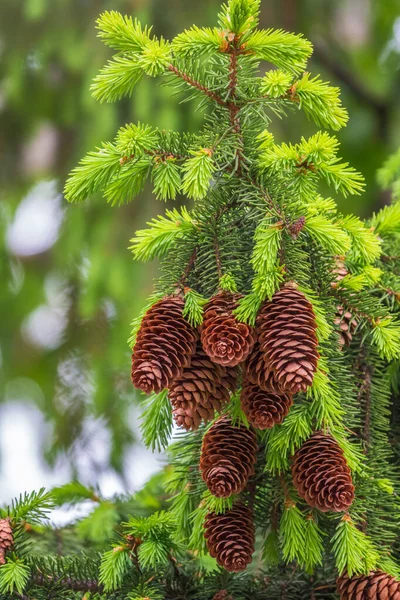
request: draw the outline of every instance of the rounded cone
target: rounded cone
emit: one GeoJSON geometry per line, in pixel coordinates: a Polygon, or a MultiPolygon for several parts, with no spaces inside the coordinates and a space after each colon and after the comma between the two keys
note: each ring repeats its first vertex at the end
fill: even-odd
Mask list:
{"type": "Polygon", "coordinates": [[[234,494],[240,493],[246,486],[250,476],[254,474],[254,465],[256,461],[257,445],[255,432],[243,426],[233,426],[230,418],[225,416],[219,419],[213,424],[204,437],[201,451],[200,466],[202,477],[211,493],[217,497],[229,497],[234,494]]]}
{"type": "Polygon", "coordinates": [[[390,575],[382,571],[370,572],[369,575],[355,575],[350,578],[347,574],[342,575],[337,581],[337,588],[340,596],[340,600],[400,600],[400,582],[390,575]]]}
{"type": "Polygon", "coordinates": [[[239,572],[245,570],[247,566],[252,560],[252,555],[254,551],[255,533],[252,512],[249,508],[241,504],[237,504],[231,509],[222,514],[211,513],[206,516],[204,527],[205,531],[204,533],[206,540],[208,549],[212,557],[216,559],[218,564],[230,572],[239,572]]]}
{"type": "Polygon", "coordinates": [[[135,387],[147,393],[154,392],[159,392],[163,389],[168,388],[176,378],[181,376],[185,367],[189,366],[191,358],[195,351],[198,335],[195,329],[183,318],[182,313],[184,306],[184,300],[176,295],[164,298],[153,305],[145,315],[138,333],[132,357],[132,381],[135,387]]]}
{"type": "Polygon", "coordinates": [[[224,291],[219,293],[211,299],[204,309],[204,317],[203,324],[201,328],[201,341],[206,354],[210,357],[213,362],[226,366],[234,367],[245,360],[251,351],[254,345],[254,331],[252,327],[236,320],[233,313],[241,296],[238,294],[233,294],[224,291]]]}
{"type": "Polygon", "coordinates": [[[257,429],[263,430],[272,428],[274,425],[282,423],[283,419],[287,416],[293,403],[293,399],[291,395],[282,393],[280,394],[270,391],[265,391],[261,389],[256,385],[244,382],[241,396],[241,406],[250,424],[257,429]]]}

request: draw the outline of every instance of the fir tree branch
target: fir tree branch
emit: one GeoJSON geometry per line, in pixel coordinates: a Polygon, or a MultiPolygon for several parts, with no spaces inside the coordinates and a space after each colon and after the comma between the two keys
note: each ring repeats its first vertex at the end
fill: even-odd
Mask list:
{"type": "Polygon", "coordinates": [[[185,81],[189,85],[197,89],[202,92],[208,97],[215,102],[221,106],[226,106],[226,102],[217,94],[208,88],[200,82],[194,79],[186,73],[182,71],[172,64],[168,65],[168,70],[185,81]]]}

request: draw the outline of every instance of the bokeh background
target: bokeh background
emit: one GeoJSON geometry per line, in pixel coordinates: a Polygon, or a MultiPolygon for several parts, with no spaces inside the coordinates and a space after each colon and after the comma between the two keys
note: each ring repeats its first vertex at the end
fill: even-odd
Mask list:
{"type": "MultiPolygon", "coordinates": [[[[63,184],[69,171],[84,153],[113,136],[120,125],[139,120],[164,128],[195,131],[203,120],[192,104],[182,104],[165,88],[148,79],[140,83],[133,98],[114,105],[98,105],[89,94],[90,81],[108,57],[108,51],[95,36],[95,19],[102,10],[120,10],[154,26],[155,32],[169,38],[193,24],[214,25],[220,2],[213,0],[0,0],[0,474],[0,503],[23,491],[62,483],[76,477],[86,484],[98,485],[103,495],[137,489],[158,466],[161,458],[148,453],[139,442],[140,400],[130,385],[130,353],[126,342],[131,322],[150,292],[157,267],[132,263],[128,239],[162,208],[151,196],[151,187],[130,205],[112,209],[99,197],[80,205],[68,205],[62,197],[63,184]]],[[[400,0],[262,0],[261,25],[303,32],[316,47],[309,69],[343,88],[343,100],[351,115],[350,125],[338,135],[344,157],[365,174],[369,189],[364,195],[342,201],[341,210],[366,216],[385,202],[385,194],[378,190],[375,180],[376,170],[400,142],[400,0]]],[[[302,115],[295,115],[272,126],[278,139],[295,141],[316,130],[302,115]]]]}

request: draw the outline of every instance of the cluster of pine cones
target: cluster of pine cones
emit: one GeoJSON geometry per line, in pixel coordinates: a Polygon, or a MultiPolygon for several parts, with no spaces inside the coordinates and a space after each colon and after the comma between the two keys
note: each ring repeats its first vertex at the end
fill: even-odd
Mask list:
{"type": "MultiPolygon", "coordinates": [[[[202,422],[210,422],[227,404],[241,377],[241,407],[251,426],[234,425],[228,415],[221,415],[204,435],[200,463],[202,477],[211,493],[217,498],[226,498],[244,492],[254,472],[258,450],[256,430],[265,430],[281,423],[288,414],[296,393],[305,392],[312,383],[317,367],[318,357],[315,316],[311,304],[293,283],[288,283],[261,307],[255,328],[237,321],[235,311],[241,296],[224,291],[215,295],[205,307],[203,322],[198,331],[183,318],[184,300],[181,296],[168,296],[156,303],[145,316],[138,334],[132,361],[132,380],[135,386],[147,393],[167,388],[176,423],[188,430],[196,430],[202,422]]],[[[340,447],[330,435],[318,430],[309,438],[294,456],[292,464],[293,481],[299,495],[312,507],[325,512],[347,510],[354,498],[354,488],[350,471],[340,447]]],[[[229,571],[242,571],[252,560],[255,533],[251,508],[239,500],[224,514],[208,514],[204,526],[208,549],[219,564],[229,571]]]]}

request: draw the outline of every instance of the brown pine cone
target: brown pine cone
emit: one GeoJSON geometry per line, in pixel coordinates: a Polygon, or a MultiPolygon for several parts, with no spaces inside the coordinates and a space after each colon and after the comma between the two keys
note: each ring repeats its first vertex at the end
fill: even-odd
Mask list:
{"type": "Polygon", "coordinates": [[[233,312],[238,305],[240,294],[233,294],[223,291],[214,296],[207,304],[204,310],[204,319],[201,328],[201,341],[206,354],[210,357],[213,362],[227,366],[233,367],[245,360],[253,348],[255,340],[253,328],[248,325],[241,323],[234,317],[233,312]]]}
{"type": "Polygon", "coordinates": [[[0,520],[0,565],[2,565],[6,562],[5,558],[6,552],[12,548],[14,541],[13,531],[11,525],[9,518],[5,518],[0,520]]]}
{"type": "Polygon", "coordinates": [[[245,362],[244,367],[244,377],[246,381],[256,385],[264,391],[279,391],[280,389],[277,382],[275,381],[274,374],[267,366],[265,353],[262,352],[257,341],[253,349],[253,350],[245,362]]]}
{"type": "Polygon", "coordinates": [[[345,459],[342,449],[333,437],[325,434],[321,431],[317,431],[309,438],[295,454],[292,465],[292,472],[293,482],[300,497],[304,499],[310,506],[318,509],[323,512],[339,512],[346,511],[351,505],[354,499],[354,487],[350,469],[345,459]]]}
{"type": "Polygon", "coordinates": [[[232,509],[227,511],[223,514],[209,513],[206,517],[204,525],[206,542],[210,555],[216,559],[218,564],[230,572],[237,572],[245,570],[247,566],[252,560],[252,555],[254,551],[255,533],[252,512],[249,508],[241,504],[236,504],[232,509]]]}
{"type": "Polygon", "coordinates": [[[348,269],[346,267],[343,257],[337,257],[336,260],[335,267],[332,271],[332,272],[335,276],[335,283],[339,282],[346,277],[349,273],[348,269]]]}
{"type": "Polygon", "coordinates": [[[341,347],[345,346],[349,346],[352,340],[355,331],[357,326],[357,320],[353,316],[351,312],[345,310],[342,306],[337,306],[337,314],[334,322],[337,327],[339,331],[339,343],[341,347]]]}
{"type": "Polygon", "coordinates": [[[257,318],[257,326],[259,335],[260,349],[265,354],[267,367],[273,371],[275,380],[284,391],[294,394],[300,391],[305,391],[312,383],[319,356],[317,349],[316,322],[312,306],[302,293],[295,288],[295,284],[289,283],[274,295],[271,302],[266,303],[261,310],[257,318]]]}
{"type": "Polygon", "coordinates": [[[272,428],[274,425],[282,423],[283,419],[287,416],[293,403],[292,395],[261,390],[257,385],[245,382],[241,394],[241,406],[250,424],[257,429],[263,430],[272,428]]]}
{"type": "Polygon", "coordinates": [[[236,389],[238,370],[213,363],[205,353],[198,342],[196,353],[192,358],[190,366],[185,368],[180,378],[176,379],[170,387],[169,396],[173,409],[174,418],[178,426],[182,426],[187,430],[197,430],[202,420],[206,423],[214,419],[216,411],[220,411],[229,401],[230,393],[236,389]]]}
{"type": "Polygon", "coordinates": [[[400,582],[390,575],[380,570],[375,572],[370,572],[369,575],[353,575],[350,579],[346,573],[337,579],[337,584],[338,592],[340,595],[340,600],[400,600],[400,582]]]}
{"type": "Polygon", "coordinates": [[[184,301],[180,296],[167,296],[153,305],[145,315],[138,333],[132,357],[132,381],[135,387],[149,393],[153,391],[158,393],[163,389],[169,387],[176,378],[181,376],[184,368],[188,367],[195,351],[198,335],[196,331],[182,316],[184,301]]]}
{"type": "Polygon", "coordinates": [[[219,591],[214,595],[213,600],[234,600],[233,598],[226,589],[224,589],[219,591]]]}
{"type": "Polygon", "coordinates": [[[254,431],[243,426],[233,426],[230,417],[223,416],[213,424],[203,438],[200,461],[200,468],[202,477],[211,493],[217,497],[229,497],[234,494],[240,493],[246,487],[249,477],[254,474],[254,465],[256,461],[257,443],[254,431]]]}

